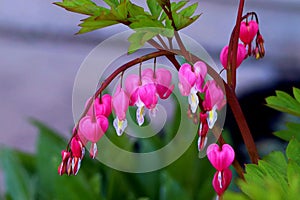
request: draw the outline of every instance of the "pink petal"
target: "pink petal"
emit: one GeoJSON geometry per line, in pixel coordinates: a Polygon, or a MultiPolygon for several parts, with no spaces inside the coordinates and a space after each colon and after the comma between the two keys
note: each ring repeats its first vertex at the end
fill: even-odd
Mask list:
{"type": "Polygon", "coordinates": [[[256,21],[252,20],[248,22],[248,24],[245,23],[247,22],[241,22],[240,28],[240,32],[239,36],[241,40],[242,41],[246,44],[250,44],[256,35],[258,31],[258,25],[256,21]]]}
{"type": "Polygon", "coordinates": [[[209,160],[214,167],[215,168],[219,171],[221,171],[229,167],[232,163],[234,159],[235,155],[234,151],[230,145],[226,144],[223,145],[221,150],[217,144],[210,144],[207,150],[207,155],[209,160]]]}
{"type": "Polygon", "coordinates": [[[220,110],[224,105],[224,101],[225,99],[224,94],[222,90],[218,85],[215,80],[210,80],[208,81],[207,81],[204,87],[205,97],[203,102],[203,106],[206,111],[210,111],[215,105],[220,110]]]}
{"type": "Polygon", "coordinates": [[[113,95],[112,102],[112,106],[119,120],[124,120],[126,118],[126,114],[129,104],[129,98],[125,92],[121,87],[120,89],[120,85],[119,85],[116,90],[115,94],[113,95]]]}
{"type": "Polygon", "coordinates": [[[156,106],[158,99],[156,93],[156,88],[154,84],[152,83],[153,84],[148,84],[143,86],[139,88],[138,92],[140,99],[148,109],[154,108],[156,106]]]}
{"type": "Polygon", "coordinates": [[[158,94],[161,99],[165,99],[169,97],[172,92],[174,88],[174,85],[171,85],[172,77],[172,76],[169,70],[161,68],[156,71],[156,80],[155,78],[156,85],[156,89],[158,94]]]}
{"type": "Polygon", "coordinates": [[[95,119],[94,121],[93,118],[89,116],[86,116],[82,118],[79,123],[79,129],[81,133],[87,140],[92,142],[95,143],[103,136],[107,129],[109,123],[106,117],[102,116],[97,117],[96,121],[95,119]]]}
{"type": "Polygon", "coordinates": [[[230,169],[228,168],[227,168],[222,171],[217,171],[214,176],[212,183],[214,189],[219,196],[221,196],[226,190],[230,184],[230,183],[232,179],[232,173],[230,169]]]}
{"type": "Polygon", "coordinates": [[[192,70],[190,65],[187,63],[186,63],[182,65],[179,70],[179,82],[178,86],[180,91],[183,96],[188,96],[190,92],[191,86],[192,88],[195,83],[196,79],[196,76],[192,70]]]}
{"type": "MultiPolygon", "coordinates": [[[[111,109],[112,111],[111,104],[111,96],[108,94],[106,94],[102,96],[102,103],[100,103],[100,98],[96,97],[93,103],[94,107],[94,111],[93,110],[93,106],[90,107],[86,115],[93,116],[93,111],[94,113],[95,111],[95,116],[102,115],[106,116],[107,118],[111,113],[111,109]]],[[[88,104],[92,97],[88,99],[85,105],[86,108],[88,104]]]]}
{"type": "Polygon", "coordinates": [[[154,79],[153,75],[155,74],[153,74],[154,72],[151,68],[147,68],[143,70],[142,73],[142,77],[147,77],[153,80],[154,82],[153,78],[154,79]]]}
{"type": "MultiPolygon", "coordinates": [[[[247,51],[244,45],[243,44],[239,44],[238,47],[237,58],[236,65],[237,69],[241,64],[245,58],[247,54],[247,51]]],[[[225,46],[222,50],[220,54],[220,59],[221,63],[226,70],[227,68],[227,62],[228,50],[228,46],[225,46]]]]}
{"type": "Polygon", "coordinates": [[[71,140],[70,147],[71,147],[72,155],[76,157],[81,158],[82,156],[82,148],[84,148],[83,145],[78,136],[74,136],[71,140]]]}
{"type": "Polygon", "coordinates": [[[201,92],[202,90],[202,85],[204,81],[207,74],[207,67],[205,63],[201,61],[197,61],[193,66],[194,68],[194,72],[197,78],[196,83],[196,89],[201,92]]]}
{"type": "MultiPolygon", "coordinates": [[[[126,91],[128,95],[130,98],[131,99],[133,94],[138,88],[141,84],[139,76],[135,74],[131,74],[129,75],[128,75],[125,81],[125,85],[126,91]]],[[[135,103],[134,101],[133,104],[135,103]]]]}

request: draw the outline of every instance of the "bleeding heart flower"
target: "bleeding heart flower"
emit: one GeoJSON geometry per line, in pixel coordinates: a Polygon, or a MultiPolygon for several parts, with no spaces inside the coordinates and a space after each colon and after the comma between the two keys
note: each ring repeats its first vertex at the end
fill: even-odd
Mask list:
{"type": "Polygon", "coordinates": [[[219,171],[222,171],[227,168],[231,165],[234,159],[235,155],[235,153],[233,149],[230,145],[226,144],[224,144],[220,149],[219,145],[215,144],[212,144],[208,146],[207,151],[207,156],[212,165],[219,171]]]}
{"type": "Polygon", "coordinates": [[[93,143],[96,143],[104,134],[107,130],[109,125],[108,119],[104,116],[100,115],[96,118],[92,117],[87,115],[80,120],[79,125],[79,133],[83,135],[78,135],[81,137],[83,137],[89,141],[93,143]]]}
{"type": "MultiPolygon", "coordinates": [[[[101,101],[100,103],[100,98],[95,98],[93,105],[94,105],[94,111],[93,110],[93,106],[91,106],[87,113],[87,115],[93,116],[93,111],[94,113],[95,111],[95,116],[103,115],[104,116],[108,117],[111,113],[112,109],[111,104],[112,98],[109,94],[105,94],[101,97],[101,101]]],[[[86,104],[85,108],[87,106],[91,98],[89,98],[86,103],[86,104]]]]}
{"type": "Polygon", "coordinates": [[[253,40],[258,31],[259,28],[257,22],[253,20],[252,20],[248,22],[241,22],[240,29],[239,38],[240,36],[241,41],[245,43],[246,44],[250,44],[253,40]]]}
{"type": "MultiPolygon", "coordinates": [[[[247,55],[247,51],[244,45],[242,44],[238,44],[237,58],[236,63],[236,68],[238,68],[246,57],[247,55]]],[[[225,46],[222,50],[220,54],[220,59],[221,63],[226,70],[227,68],[227,64],[228,50],[228,46],[225,46]]]]}
{"type": "Polygon", "coordinates": [[[186,63],[182,65],[179,70],[179,81],[178,86],[180,91],[183,96],[188,96],[190,93],[191,89],[194,85],[196,81],[196,76],[194,72],[193,72],[190,64],[186,63]]]}
{"type": "Polygon", "coordinates": [[[114,110],[116,114],[116,118],[114,119],[113,124],[118,136],[121,136],[127,126],[126,114],[129,104],[129,98],[124,90],[118,85],[112,99],[112,105],[114,110]]]}
{"type": "Polygon", "coordinates": [[[222,171],[217,171],[214,176],[212,183],[214,189],[219,196],[221,196],[226,190],[230,184],[230,183],[232,179],[232,173],[230,169],[228,168],[227,168],[222,171]]]}
{"type": "Polygon", "coordinates": [[[174,87],[173,83],[171,86],[172,76],[169,70],[162,68],[157,69],[154,75],[154,71],[150,68],[148,68],[142,71],[142,77],[146,77],[146,76],[152,79],[156,86],[156,91],[160,98],[163,99],[167,99],[170,95],[172,92],[174,88],[174,87]]]}
{"type": "Polygon", "coordinates": [[[158,100],[156,88],[153,78],[151,78],[147,76],[141,76],[141,79],[138,75],[134,74],[130,74],[126,79],[125,84],[126,90],[130,96],[130,100],[129,104],[132,105],[136,105],[138,108],[136,112],[136,119],[140,127],[143,123],[144,123],[145,107],[149,109],[155,109],[158,100]]]}
{"type": "Polygon", "coordinates": [[[205,77],[207,73],[207,67],[205,63],[200,61],[198,61],[193,65],[193,69],[188,63],[183,64],[180,68],[179,71],[179,81],[178,86],[180,91],[183,96],[188,96],[188,100],[192,113],[195,113],[198,107],[199,101],[199,99],[197,95],[197,92],[201,92],[203,91],[202,86],[205,79],[205,77]]]}
{"type": "Polygon", "coordinates": [[[207,81],[204,87],[205,97],[203,102],[203,106],[206,111],[211,111],[216,106],[217,109],[220,110],[222,109],[226,102],[224,96],[224,94],[222,90],[216,82],[215,80],[211,80],[207,81]]]}
{"type": "Polygon", "coordinates": [[[78,135],[77,135],[75,136],[71,139],[71,141],[70,146],[72,154],[72,156],[77,157],[82,159],[83,158],[85,149],[83,144],[80,139],[78,135]]]}

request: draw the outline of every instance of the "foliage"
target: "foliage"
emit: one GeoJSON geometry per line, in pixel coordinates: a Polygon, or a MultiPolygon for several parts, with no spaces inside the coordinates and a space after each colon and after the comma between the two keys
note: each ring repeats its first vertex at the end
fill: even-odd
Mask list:
{"type": "Polygon", "coordinates": [[[142,47],[146,42],[158,35],[169,38],[173,38],[174,32],[182,29],[188,26],[198,19],[201,15],[194,15],[198,5],[198,3],[185,7],[188,1],[184,1],[174,2],[158,0],[147,0],[148,12],[142,7],[133,3],[128,0],[104,0],[108,7],[100,6],[90,0],[62,0],[64,1],[53,3],[69,11],[81,14],[87,15],[90,17],[83,19],[81,24],[78,24],[81,28],[77,34],[81,34],[111,26],[117,24],[123,24],[136,31],[129,38],[130,46],[128,52],[131,53],[142,47]]]}
{"type": "Polygon", "coordinates": [[[238,180],[237,183],[243,193],[226,192],[224,199],[236,200],[249,199],[254,199],[252,200],[261,199],[272,200],[276,199],[281,200],[281,199],[292,200],[297,199],[299,191],[300,183],[300,143],[296,139],[292,139],[289,144],[284,155],[282,152],[273,152],[265,157],[265,158],[259,161],[258,165],[252,164],[247,164],[246,166],[245,181],[241,180],[238,180]]]}
{"type": "MultiPolygon", "coordinates": [[[[252,164],[246,164],[245,181],[241,180],[236,181],[242,193],[238,193],[229,191],[225,194],[224,199],[237,200],[259,199],[274,200],[279,199],[291,200],[298,199],[298,195],[300,186],[300,136],[299,129],[300,131],[300,124],[289,122],[287,124],[287,130],[282,130],[275,132],[276,136],[289,142],[287,147],[285,153],[277,151],[271,153],[261,160],[259,161],[258,165],[252,164]]],[[[294,98],[282,91],[276,91],[276,96],[273,96],[266,98],[267,106],[275,109],[284,112],[297,116],[300,114],[300,90],[294,87],[293,89],[294,98]]]]}
{"type": "MultiPolygon", "coordinates": [[[[293,87],[293,92],[294,98],[285,92],[281,91],[276,91],[276,96],[273,96],[266,98],[267,106],[280,111],[283,112],[293,115],[297,117],[300,117],[300,89],[293,87]]],[[[289,122],[285,125],[287,126],[287,130],[281,130],[274,133],[276,136],[286,141],[288,141],[292,139],[293,138],[297,138],[300,142],[300,136],[299,132],[300,128],[300,124],[291,122],[289,122]]]]}
{"type": "MultiPolygon", "coordinates": [[[[142,174],[132,174],[117,171],[89,158],[85,158],[82,164],[80,171],[77,176],[59,176],[57,173],[57,168],[61,160],[61,158],[58,152],[65,147],[66,140],[53,130],[38,121],[32,122],[39,130],[39,134],[37,144],[36,154],[31,154],[8,148],[0,148],[0,161],[3,172],[4,171],[6,190],[5,199],[62,199],[66,200],[87,199],[158,199],[162,200],[167,199],[211,199],[214,194],[211,184],[211,180],[213,175],[213,170],[207,159],[197,159],[198,153],[193,144],[184,155],[174,163],[164,169],[154,172],[142,174]]],[[[161,140],[156,139],[147,142],[147,148],[155,148],[161,140]]],[[[128,139],[123,142],[128,144],[133,142],[128,139]]],[[[168,127],[169,130],[174,127],[168,127]]]]}

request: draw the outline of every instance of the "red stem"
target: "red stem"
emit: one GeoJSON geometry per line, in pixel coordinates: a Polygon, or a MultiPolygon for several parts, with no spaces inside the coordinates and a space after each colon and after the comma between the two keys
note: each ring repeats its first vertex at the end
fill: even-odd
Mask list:
{"type": "Polygon", "coordinates": [[[239,5],[235,26],[231,35],[228,51],[227,70],[227,80],[230,87],[234,90],[235,90],[236,86],[236,64],[237,56],[238,44],[240,27],[244,5],[245,0],[240,0],[239,5]]]}

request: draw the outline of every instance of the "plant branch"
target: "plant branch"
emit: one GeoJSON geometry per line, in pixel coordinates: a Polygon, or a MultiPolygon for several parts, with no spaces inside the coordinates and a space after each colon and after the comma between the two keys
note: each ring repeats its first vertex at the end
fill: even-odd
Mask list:
{"type": "Polygon", "coordinates": [[[239,5],[236,21],[236,23],[231,35],[230,41],[228,49],[227,66],[227,80],[230,87],[234,90],[235,90],[236,86],[236,66],[238,47],[238,43],[240,27],[244,5],[245,0],[240,0],[239,5]]]}

